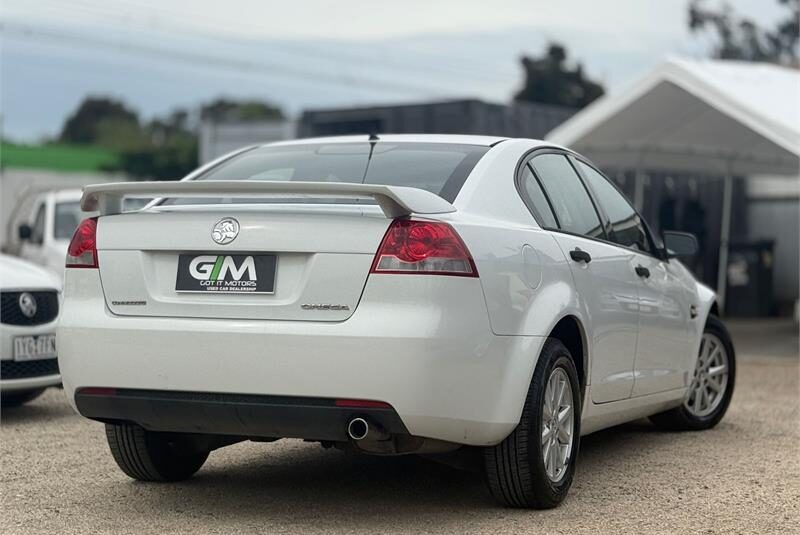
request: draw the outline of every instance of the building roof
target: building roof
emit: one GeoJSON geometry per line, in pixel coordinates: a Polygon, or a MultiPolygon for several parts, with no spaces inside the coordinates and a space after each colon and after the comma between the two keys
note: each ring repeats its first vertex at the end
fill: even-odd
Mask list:
{"type": "Polygon", "coordinates": [[[730,172],[743,175],[765,173],[797,175],[800,170],[800,71],[769,64],[715,60],[696,61],[681,59],[669,59],[625,89],[601,98],[552,131],[548,137],[548,141],[569,146],[593,159],[600,165],[612,167],[634,167],[707,172],[730,172]]]}

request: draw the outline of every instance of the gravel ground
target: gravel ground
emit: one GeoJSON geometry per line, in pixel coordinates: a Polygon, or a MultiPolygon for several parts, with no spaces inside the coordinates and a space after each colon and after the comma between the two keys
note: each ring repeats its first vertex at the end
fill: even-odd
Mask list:
{"type": "Polygon", "coordinates": [[[699,433],[662,433],[643,420],[584,438],[577,475],[569,497],[559,509],[543,512],[511,510],[493,506],[478,474],[458,471],[421,458],[359,458],[292,439],[269,444],[243,443],[216,451],[195,478],[182,484],[144,484],[128,480],[116,467],[107,449],[102,425],[79,418],[67,407],[61,390],[53,389],[27,407],[3,412],[0,433],[0,533],[192,533],[406,533],[410,532],[473,533],[796,533],[800,524],[800,438],[798,390],[798,358],[752,357],[741,358],[736,392],[728,415],[716,429],[699,433]]]}

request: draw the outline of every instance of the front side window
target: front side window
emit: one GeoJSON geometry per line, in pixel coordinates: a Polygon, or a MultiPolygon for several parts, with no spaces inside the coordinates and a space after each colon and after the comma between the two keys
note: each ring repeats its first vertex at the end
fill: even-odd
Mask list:
{"type": "MultiPolygon", "coordinates": [[[[253,149],[237,155],[204,173],[194,180],[242,180],[339,182],[403,186],[419,188],[432,192],[451,202],[455,199],[467,177],[479,160],[491,147],[461,144],[400,142],[396,143],[379,141],[372,144],[368,142],[340,143],[325,143],[266,146],[253,149]]],[[[270,202],[266,200],[223,199],[216,202],[270,202]]],[[[330,199],[307,199],[297,198],[290,202],[331,202],[330,199]]],[[[169,204],[186,204],[199,202],[189,199],[183,199],[169,204]]]]}
{"type": "Polygon", "coordinates": [[[611,231],[610,240],[620,245],[650,253],[651,249],[645,228],[639,216],[625,197],[602,175],[592,167],[576,159],[578,167],[585,177],[590,187],[595,194],[600,205],[609,217],[611,225],[611,231]]]}
{"type": "Polygon", "coordinates": [[[545,191],[555,214],[560,229],[569,232],[595,238],[604,238],[605,236],[600,220],[589,195],[579,177],[565,156],[561,154],[543,154],[532,158],[531,164],[545,191]]]}

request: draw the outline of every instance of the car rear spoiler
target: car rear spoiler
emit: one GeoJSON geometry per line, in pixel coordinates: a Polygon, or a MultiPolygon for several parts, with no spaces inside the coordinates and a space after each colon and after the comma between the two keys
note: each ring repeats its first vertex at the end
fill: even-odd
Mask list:
{"type": "Polygon", "coordinates": [[[273,181],[167,181],[163,182],[124,182],[84,186],[81,207],[85,211],[97,211],[102,215],[122,214],[122,201],[125,197],[146,198],[203,198],[236,197],[241,198],[287,196],[338,197],[374,198],[388,219],[413,214],[439,214],[457,211],[453,205],[435,194],[418,188],[354,183],[273,181]]]}

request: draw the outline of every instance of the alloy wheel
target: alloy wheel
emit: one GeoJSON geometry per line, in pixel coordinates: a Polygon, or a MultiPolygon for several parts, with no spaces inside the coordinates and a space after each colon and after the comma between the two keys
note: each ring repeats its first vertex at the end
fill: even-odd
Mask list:
{"type": "Polygon", "coordinates": [[[693,415],[697,417],[705,417],[713,413],[723,400],[728,384],[729,375],[728,370],[729,364],[727,351],[721,340],[713,334],[705,333],[702,338],[697,362],[692,382],[684,402],[684,407],[693,415]]]}
{"type": "Polygon", "coordinates": [[[551,373],[547,383],[542,411],[541,442],[543,459],[545,470],[550,480],[555,483],[559,482],[565,474],[569,465],[574,440],[574,411],[572,391],[569,377],[563,368],[554,368],[551,373]]]}

